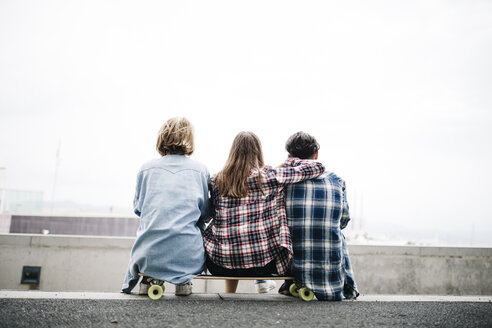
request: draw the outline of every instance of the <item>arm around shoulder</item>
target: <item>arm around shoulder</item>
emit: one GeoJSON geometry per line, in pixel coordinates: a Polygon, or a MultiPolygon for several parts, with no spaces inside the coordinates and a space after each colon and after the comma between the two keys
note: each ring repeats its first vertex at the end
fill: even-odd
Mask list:
{"type": "Polygon", "coordinates": [[[281,184],[290,184],[300,182],[306,180],[315,178],[321,175],[325,170],[323,164],[314,160],[302,160],[298,158],[288,158],[285,162],[283,168],[279,168],[275,169],[277,181],[281,184]]]}

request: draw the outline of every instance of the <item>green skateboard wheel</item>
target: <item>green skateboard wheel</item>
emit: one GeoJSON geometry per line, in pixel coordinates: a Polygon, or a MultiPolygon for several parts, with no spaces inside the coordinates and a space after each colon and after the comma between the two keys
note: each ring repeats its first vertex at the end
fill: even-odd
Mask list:
{"type": "Polygon", "coordinates": [[[295,297],[299,297],[299,293],[297,289],[297,287],[295,283],[292,283],[289,288],[289,291],[291,295],[295,297]]]}
{"type": "Polygon", "coordinates": [[[149,287],[148,294],[149,298],[150,298],[153,300],[157,300],[161,298],[163,294],[164,290],[163,286],[159,285],[153,285],[149,287]]]}
{"type": "Polygon", "coordinates": [[[299,289],[299,295],[302,300],[307,301],[311,301],[314,297],[315,296],[313,291],[306,287],[301,287],[303,288],[299,289]]]}

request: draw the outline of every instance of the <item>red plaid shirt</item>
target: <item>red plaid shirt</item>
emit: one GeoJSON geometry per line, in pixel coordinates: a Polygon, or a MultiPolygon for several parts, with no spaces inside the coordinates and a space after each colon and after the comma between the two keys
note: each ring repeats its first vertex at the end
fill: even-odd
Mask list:
{"type": "Polygon", "coordinates": [[[295,158],[288,158],[284,168],[263,167],[260,172],[253,170],[248,178],[249,191],[248,196],[241,198],[221,197],[215,181],[215,176],[211,178],[209,188],[211,193],[212,211],[213,219],[204,232],[204,245],[208,256],[216,264],[229,269],[245,269],[255,267],[263,267],[275,259],[278,273],[283,275],[288,268],[293,255],[290,233],[287,225],[283,189],[286,185],[317,177],[324,172],[324,167],[321,163],[309,160],[302,160],[295,158]],[[258,173],[261,174],[262,193],[257,182],[258,173]]]}

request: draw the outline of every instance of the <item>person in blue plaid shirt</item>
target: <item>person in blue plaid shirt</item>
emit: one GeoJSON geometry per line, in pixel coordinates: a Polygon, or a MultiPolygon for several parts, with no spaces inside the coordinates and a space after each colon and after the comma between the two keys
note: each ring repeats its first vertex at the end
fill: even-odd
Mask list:
{"type": "MultiPolygon", "coordinates": [[[[359,295],[352,270],[344,237],[341,230],[345,228],[350,220],[344,181],[333,173],[325,171],[322,175],[316,178],[287,186],[285,190],[285,197],[287,220],[291,235],[294,253],[291,268],[291,272],[297,282],[311,289],[318,300],[327,301],[341,301],[343,296],[347,299],[355,299],[359,295]]],[[[297,132],[286,141],[286,149],[291,157],[302,159],[318,159],[319,145],[315,138],[305,132],[297,132]]],[[[280,294],[289,295],[289,288],[293,281],[288,280],[279,289],[280,294]]]]}

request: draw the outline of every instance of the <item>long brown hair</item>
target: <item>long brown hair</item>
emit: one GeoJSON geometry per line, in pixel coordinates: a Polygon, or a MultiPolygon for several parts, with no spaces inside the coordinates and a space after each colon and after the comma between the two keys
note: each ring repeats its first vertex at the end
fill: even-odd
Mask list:
{"type": "Polygon", "coordinates": [[[226,197],[236,197],[238,198],[247,196],[248,192],[248,187],[247,180],[252,169],[258,169],[258,184],[261,191],[261,174],[260,170],[264,165],[261,143],[258,137],[253,132],[240,132],[235,138],[232,145],[229,156],[223,169],[217,174],[216,179],[217,186],[221,196],[226,197]]]}

